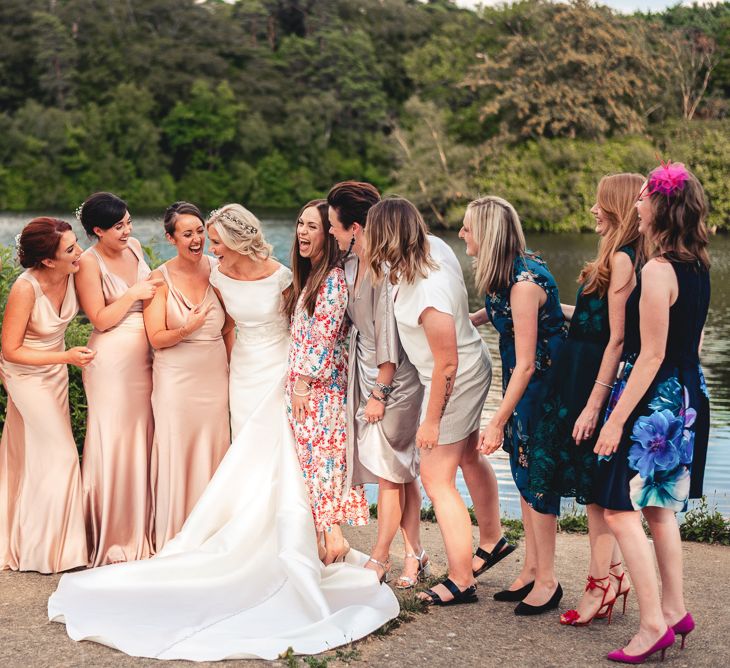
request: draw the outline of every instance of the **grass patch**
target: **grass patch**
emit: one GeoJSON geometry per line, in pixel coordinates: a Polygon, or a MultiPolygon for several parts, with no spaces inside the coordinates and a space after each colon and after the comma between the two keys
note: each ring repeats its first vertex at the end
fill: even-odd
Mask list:
{"type": "Polygon", "coordinates": [[[702,496],[699,506],[685,513],[684,520],[680,525],[680,534],[683,540],[724,545],[730,545],[730,519],[726,518],[718,511],[716,506],[709,508],[706,497],[702,496]]]}
{"type": "Polygon", "coordinates": [[[588,519],[586,513],[573,504],[573,506],[569,512],[562,514],[558,519],[557,524],[559,532],[588,534],[588,519]]]}

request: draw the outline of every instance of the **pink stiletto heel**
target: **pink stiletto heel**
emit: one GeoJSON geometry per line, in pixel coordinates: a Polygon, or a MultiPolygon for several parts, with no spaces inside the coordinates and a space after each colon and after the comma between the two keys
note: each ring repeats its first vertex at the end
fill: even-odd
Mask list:
{"type": "Polygon", "coordinates": [[[648,658],[654,654],[661,652],[660,656],[662,661],[664,661],[666,649],[670,647],[675,641],[675,634],[672,628],[668,627],[666,632],[662,636],[650,649],[643,653],[638,655],[632,655],[628,654],[622,649],[615,650],[607,655],[607,659],[616,662],[631,664],[642,664],[648,658]]]}
{"type": "Polygon", "coordinates": [[[685,616],[680,619],[677,623],[672,626],[672,629],[676,635],[681,635],[681,644],[680,649],[684,650],[685,646],[686,636],[695,629],[696,625],[689,611],[685,616]]]}

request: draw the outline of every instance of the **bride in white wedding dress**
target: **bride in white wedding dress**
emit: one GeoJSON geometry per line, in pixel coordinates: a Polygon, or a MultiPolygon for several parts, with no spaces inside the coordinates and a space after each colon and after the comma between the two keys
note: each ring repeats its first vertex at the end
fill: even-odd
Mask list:
{"type": "MultiPolygon", "coordinates": [[[[63,576],[48,603],[49,619],[64,623],[73,640],[93,640],[134,656],[201,661],[240,658],[274,659],[291,647],[296,653],[315,654],[366,636],[399,613],[398,601],[389,587],[380,585],[374,571],[360,567],[357,553],[351,551],[347,561],[324,567],[318,556],[312,513],[285,413],[284,390],[289,328],[279,308],[282,293],[291,282],[291,272],[268,257],[270,247],[264,242],[258,219],[237,204],[217,210],[209,223],[210,246],[221,262],[211,276],[239,330],[231,359],[231,405],[234,442],[180,533],[150,560],[116,564],[63,576]],[[237,250],[254,248],[259,261],[252,261],[237,250]]],[[[195,397],[190,397],[190,410],[195,410],[195,397]]]]}

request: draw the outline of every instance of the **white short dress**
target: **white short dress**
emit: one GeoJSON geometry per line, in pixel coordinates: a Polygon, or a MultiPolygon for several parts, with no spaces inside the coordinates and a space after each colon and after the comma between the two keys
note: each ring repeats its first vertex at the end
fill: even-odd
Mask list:
{"type": "Polygon", "coordinates": [[[398,286],[395,298],[394,311],[401,343],[408,357],[418,371],[421,382],[425,389],[421,410],[420,420],[424,418],[429,399],[434,360],[420,319],[423,312],[430,307],[452,316],[455,320],[458,356],[458,368],[453,391],[440,425],[439,444],[450,444],[462,440],[479,428],[481,412],[491,383],[492,371],[491,359],[487,348],[480,335],[469,319],[468,294],[459,262],[451,248],[442,240],[429,234],[430,255],[438,265],[437,269],[431,270],[425,278],[419,277],[412,283],[401,282],[398,286]]]}

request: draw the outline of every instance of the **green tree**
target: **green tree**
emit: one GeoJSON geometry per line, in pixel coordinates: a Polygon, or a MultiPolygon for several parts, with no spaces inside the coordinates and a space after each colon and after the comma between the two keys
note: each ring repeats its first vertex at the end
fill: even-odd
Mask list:
{"type": "Polygon", "coordinates": [[[496,55],[482,54],[482,63],[474,68],[464,83],[474,90],[487,89],[493,96],[482,108],[482,115],[500,121],[505,131],[516,137],[580,137],[599,139],[616,132],[636,132],[645,129],[650,100],[659,90],[653,74],[652,54],[645,45],[645,28],[636,21],[621,18],[605,8],[592,6],[585,0],[574,0],[567,4],[555,4],[541,0],[534,3],[524,21],[515,26],[516,32],[505,39],[502,49],[496,55]]]}

